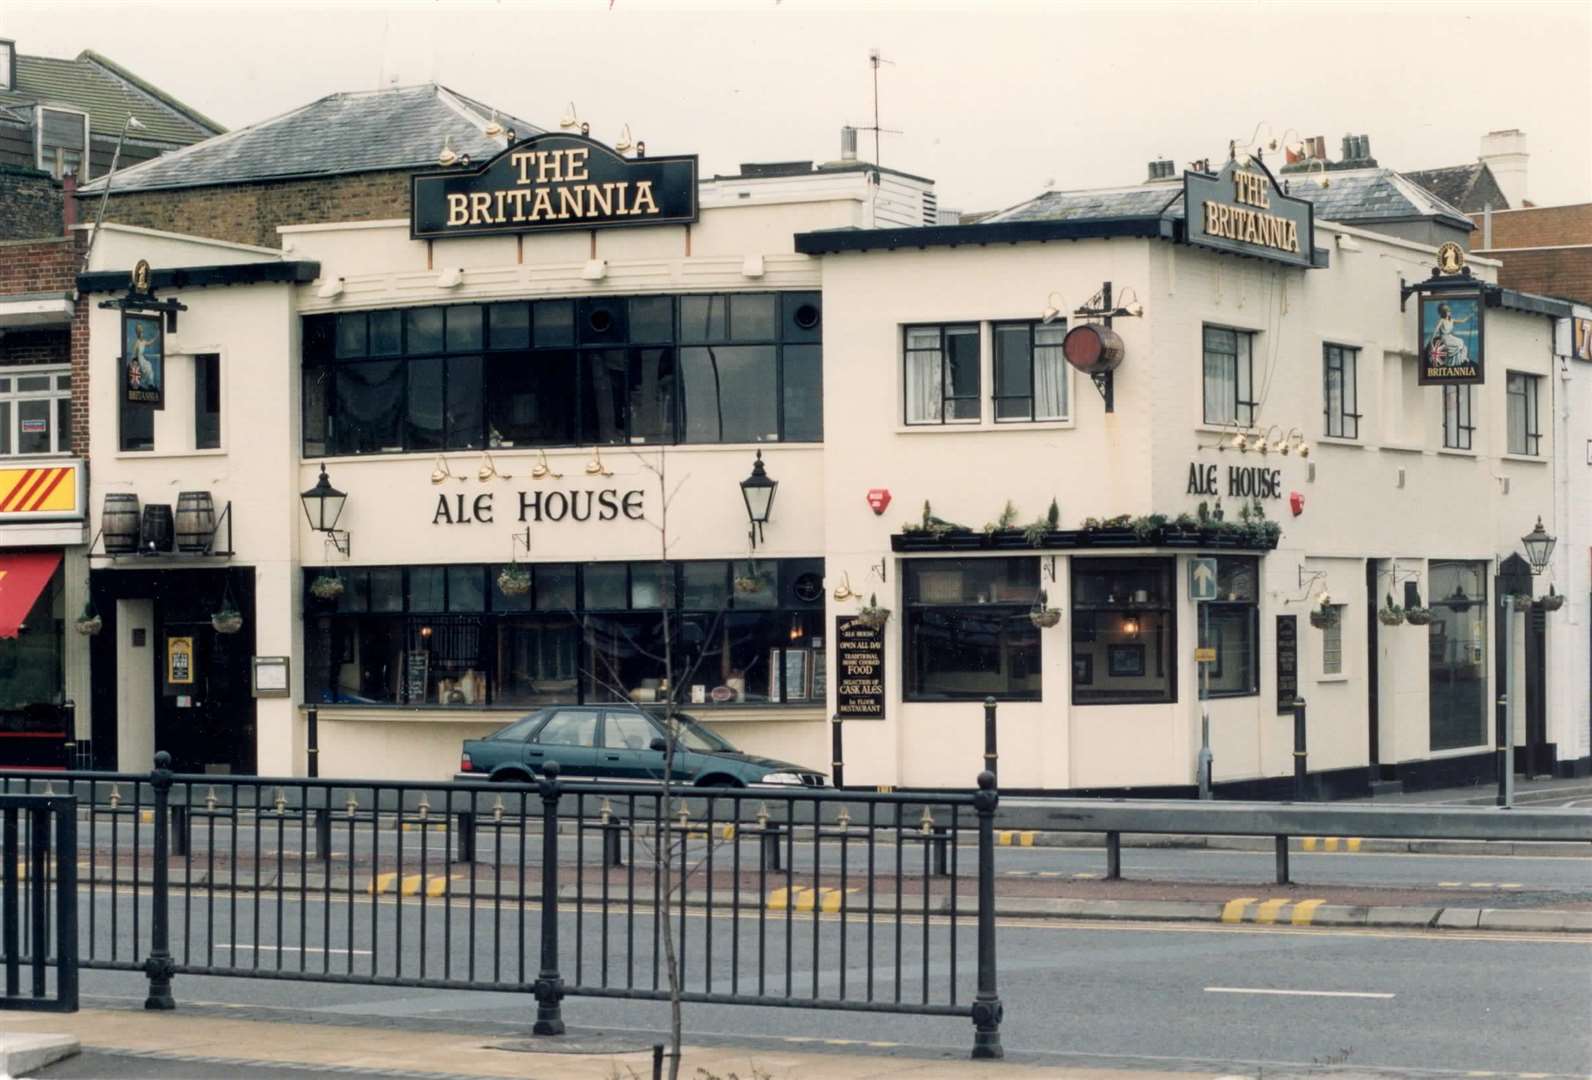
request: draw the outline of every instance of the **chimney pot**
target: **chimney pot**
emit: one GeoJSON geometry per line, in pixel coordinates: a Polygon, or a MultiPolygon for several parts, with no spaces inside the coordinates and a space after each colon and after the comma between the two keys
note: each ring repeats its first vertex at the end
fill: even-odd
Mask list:
{"type": "Polygon", "coordinates": [[[841,127],[841,160],[849,162],[857,160],[857,129],[849,124],[841,127]]]}

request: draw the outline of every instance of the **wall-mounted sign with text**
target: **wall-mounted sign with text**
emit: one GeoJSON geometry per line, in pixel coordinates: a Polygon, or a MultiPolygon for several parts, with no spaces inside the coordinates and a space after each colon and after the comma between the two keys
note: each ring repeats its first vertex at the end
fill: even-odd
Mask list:
{"type": "Polygon", "coordinates": [[[1283,496],[1282,470],[1265,467],[1228,466],[1225,471],[1225,486],[1221,479],[1218,465],[1190,462],[1186,494],[1221,497],[1279,499],[1283,496]]]}
{"type": "Polygon", "coordinates": [[[1184,174],[1185,238],[1190,244],[1307,267],[1314,266],[1313,207],[1309,201],[1285,194],[1267,168],[1256,159],[1243,166],[1231,159],[1217,175],[1189,171],[1184,174]]]}
{"type": "Polygon", "coordinates": [[[692,222],[698,218],[697,156],[629,158],[589,138],[566,134],[545,134],[516,142],[478,169],[459,168],[412,177],[411,234],[414,239],[692,222]]]}
{"type": "MultiPolygon", "coordinates": [[[[641,489],[622,490],[614,488],[594,490],[517,491],[509,511],[520,524],[572,522],[611,522],[622,518],[637,521],[645,519],[645,491],[641,489]]],[[[439,525],[493,524],[498,510],[493,491],[471,495],[462,492],[437,494],[431,523],[439,525]]]]}

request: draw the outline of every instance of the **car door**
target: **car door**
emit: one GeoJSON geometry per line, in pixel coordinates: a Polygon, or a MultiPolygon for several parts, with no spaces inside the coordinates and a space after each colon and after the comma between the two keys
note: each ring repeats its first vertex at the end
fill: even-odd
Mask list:
{"type": "Polygon", "coordinates": [[[599,775],[606,779],[637,781],[656,781],[662,778],[663,754],[651,748],[651,742],[661,734],[649,719],[639,712],[624,710],[607,710],[602,727],[602,747],[599,757],[599,775]]]}
{"type": "Polygon", "coordinates": [[[595,775],[598,762],[597,734],[600,710],[584,708],[554,709],[532,739],[525,744],[526,765],[539,775],[548,761],[556,761],[560,768],[560,775],[567,778],[590,778],[595,775]]]}

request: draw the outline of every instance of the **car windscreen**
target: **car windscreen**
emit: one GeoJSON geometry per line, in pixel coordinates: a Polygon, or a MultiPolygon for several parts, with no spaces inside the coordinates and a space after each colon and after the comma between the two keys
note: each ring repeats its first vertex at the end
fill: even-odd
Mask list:
{"type": "Polygon", "coordinates": [[[701,752],[735,752],[735,749],[729,742],[707,729],[691,717],[677,712],[675,716],[680,728],[680,742],[686,749],[701,752]]]}
{"type": "Polygon", "coordinates": [[[522,741],[526,739],[541,718],[540,714],[536,714],[517,721],[491,734],[488,738],[492,740],[513,741],[522,741]]]}

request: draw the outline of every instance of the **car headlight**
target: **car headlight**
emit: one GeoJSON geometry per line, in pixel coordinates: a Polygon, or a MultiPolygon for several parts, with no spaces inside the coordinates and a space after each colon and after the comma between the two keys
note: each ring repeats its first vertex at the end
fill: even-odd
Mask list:
{"type": "Polygon", "coordinates": [[[759,782],[766,784],[793,785],[801,785],[802,781],[800,774],[792,772],[775,772],[764,775],[759,782]]]}

